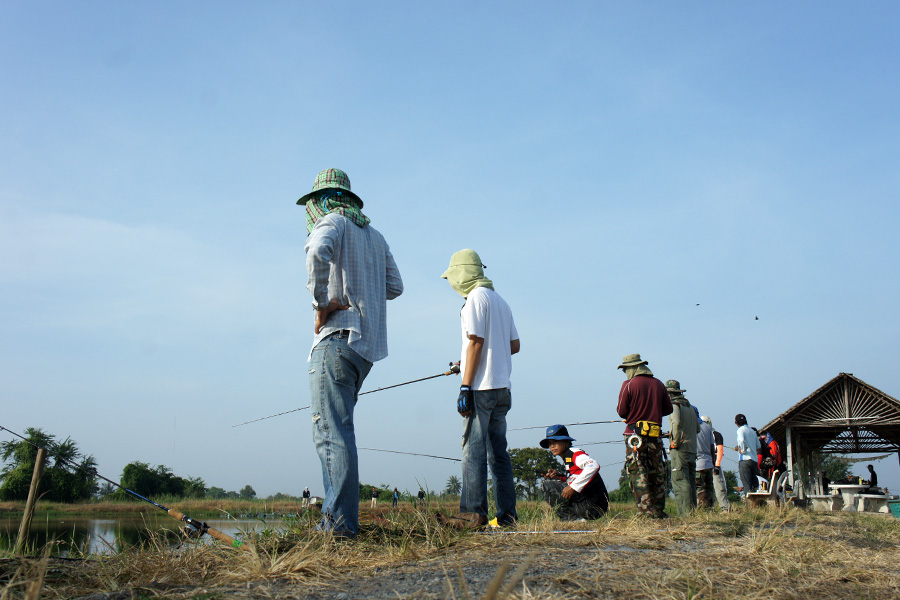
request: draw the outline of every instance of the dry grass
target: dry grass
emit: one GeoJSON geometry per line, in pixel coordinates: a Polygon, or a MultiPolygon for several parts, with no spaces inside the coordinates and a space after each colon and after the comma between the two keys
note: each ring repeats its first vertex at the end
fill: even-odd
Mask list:
{"type": "MultiPolygon", "coordinates": [[[[360,538],[346,543],[308,531],[311,522],[300,520],[280,530],[245,537],[247,552],[212,544],[187,543],[173,550],[163,538],[114,556],[86,557],[84,561],[8,560],[0,563],[0,598],[26,598],[28,582],[42,581],[42,598],[66,598],[98,591],[135,590],[138,595],[178,598],[209,594],[228,596],[240,589],[245,597],[294,597],[327,585],[340,590],[352,581],[362,587],[377,582],[390,589],[396,573],[433,572],[442,584],[430,591],[423,588],[410,596],[425,598],[645,598],[649,599],[900,598],[900,521],[881,515],[823,514],[797,510],[757,509],[727,513],[700,512],[690,517],[653,521],[637,516],[629,506],[614,506],[607,518],[589,523],[560,523],[540,503],[522,505],[520,526],[502,533],[463,533],[443,527],[428,510],[365,511],[360,538]],[[478,591],[465,583],[475,565],[492,573],[478,591]],[[561,529],[591,529],[589,534],[558,534],[561,529]],[[266,584],[265,591],[255,595],[248,587],[266,584]]],[[[358,596],[404,597],[372,588],[358,596]]]]}

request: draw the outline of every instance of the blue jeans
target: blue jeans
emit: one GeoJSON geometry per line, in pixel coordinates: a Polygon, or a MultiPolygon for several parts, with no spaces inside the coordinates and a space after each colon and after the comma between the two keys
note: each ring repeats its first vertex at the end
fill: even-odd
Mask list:
{"type": "Polygon", "coordinates": [[[322,507],[323,518],[318,529],[356,537],[359,527],[359,487],[358,460],[353,419],[353,414],[359,391],[373,364],[349,348],[347,338],[336,333],[320,341],[313,350],[309,365],[310,405],[313,427],[313,439],[321,462],[325,494],[322,507]]]}
{"type": "Polygon", "coordinates": [[[513,479],[511,461],[507,450],[506,431],[506,416],[511,407],[511,394],[508,388],[474,392],[475,411],[466,418],[463,437],[462,484],[460,511],[464,513],[477,513],[486,517],[488,508],[487,491],[487,467],[489,462],[493,478],[494,498],[497,509],[497,518],[499,525],[510,524],[517,520],[516,505],[516,494],[513,479]]]}

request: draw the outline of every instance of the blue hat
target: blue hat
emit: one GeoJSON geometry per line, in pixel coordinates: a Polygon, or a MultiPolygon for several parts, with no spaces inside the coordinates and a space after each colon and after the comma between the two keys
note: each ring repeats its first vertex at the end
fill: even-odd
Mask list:
{"type": "Polygon", "coordinates": [[[541,448],[548,448],[550,440],[562,440],[575,441],[575,439],[569,436],[566,426],[559,424],[547,427],[545,435],[547,436],[540,443],[541,448]]]}

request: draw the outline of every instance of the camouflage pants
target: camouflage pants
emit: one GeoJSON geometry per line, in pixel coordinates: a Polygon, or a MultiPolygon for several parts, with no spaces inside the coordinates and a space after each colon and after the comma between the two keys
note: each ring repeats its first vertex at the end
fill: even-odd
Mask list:
{"type": "Polygon", "coordinates": [[[570,500],[564,499],[561,494],[567,484],[563,481],[553,480],[543,480],[542,488],[545,501],[553,507],[558,518],[564,521],[571,521],[580,519],[593,520],[603,517],[606,511],[604,507],[593,502],[582,493],[578,493],[570,500]]]}
{"type": "Polygon", "coordinates": [[[661,439],[647,436],[641,436],[642,444],[636,451],[626,443],[626,467],[631,488],[634,495],[638,510],[643,514],[655,517],[665,517],[665,503],[667,494],[666,483],[666,471],[663,463],[661,439]]]}
{"type": "Polygon", "coordinates": [[[697,501],[699,506],[705,508],[713,508],[715,493],[713,479],[713,469],[696,470],[696,479],[697,501]]]}
{"type": "Polygon", "coordinates": [[[696,453],[672,449],[669,454],[671,462],[673,486],[673,490],[679,515],[686,515],[691,513],[697,506],[696,471],[696,453]]]}

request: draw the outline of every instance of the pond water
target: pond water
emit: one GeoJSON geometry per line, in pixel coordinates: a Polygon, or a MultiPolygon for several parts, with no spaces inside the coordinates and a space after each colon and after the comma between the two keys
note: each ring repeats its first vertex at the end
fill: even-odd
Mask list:
{"type": "MultiPolygon", "coordinates": [[[[29,548],[41,550],[48,544],[54,544],[51,554],[55,556],[66,556],[82,554],[115,554],[126,548],[148,542],[152,539],[164,539],[169,545],[177,544],[181,538],[179,531],[183,523],[163,514],[132,515],[101,518],[83,515],[57,515],[50,516],[36,516],[32,522],[28,542],[29,548]]],[[[201,519],[210,526],[234,537],[238,537],[243,532],[282,528],[284,520],[277,518],[272,520],[250,519],[201,519]]],[[[15,545],[21,521],[20,517],[0,519],[0,551],[11,551],[15,545]]],[[[205,534],[204,540],[215,541],[205,534]]]]}

